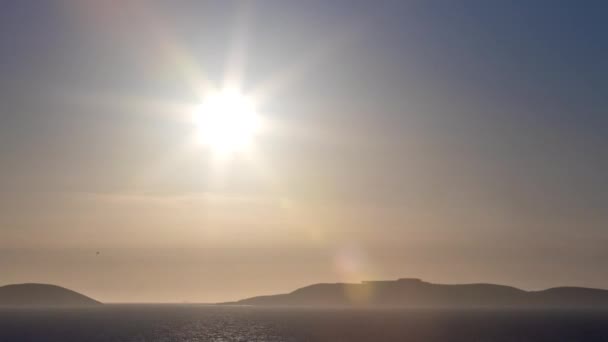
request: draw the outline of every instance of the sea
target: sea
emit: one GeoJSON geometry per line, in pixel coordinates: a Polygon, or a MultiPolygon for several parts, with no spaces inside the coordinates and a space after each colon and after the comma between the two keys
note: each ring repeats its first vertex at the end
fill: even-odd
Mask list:
{"type": "Polygon", "coordinates": [[[107,304],[99,307],[81,308],[0,308],[0,341],[81,341],[85,342],[106,341],[223,341],[412,341],[465,341],[469,342],[518,341],[608,341],[608,311],[591,311],[527,310],[523,311],[493,310],[368,309],[328,308],[323,309],[200,305],[189,304],[179,305],[145,305],[107,304]]]}

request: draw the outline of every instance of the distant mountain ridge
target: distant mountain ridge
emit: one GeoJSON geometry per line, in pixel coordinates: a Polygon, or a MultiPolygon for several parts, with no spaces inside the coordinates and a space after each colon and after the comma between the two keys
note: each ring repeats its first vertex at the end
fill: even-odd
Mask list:
{"type": "Polygon", "coordinates": [[[24,284],[13,284],[0,287],[0,306],[85,306],[100,305],[101,303],[91,298],[71,290],[59,286],[47,284],[26,283],[24,284]]]}
{"type": "Polygon", "coordinates": [[[298,289],[290,293],[274,295],[254,297],[226,304],[270,306],[371,306],[425,308],[579,308],[583,309],[602,308],[608,308],[608,290],[577,287],[559,287],[538,291],[526,291],[510,286],[491,284],[458,284],[454,285],[429,283],[415,278],[405,278],[392,281],[365,281],[358,284],[350,283],[316,284],[298,289]]]}

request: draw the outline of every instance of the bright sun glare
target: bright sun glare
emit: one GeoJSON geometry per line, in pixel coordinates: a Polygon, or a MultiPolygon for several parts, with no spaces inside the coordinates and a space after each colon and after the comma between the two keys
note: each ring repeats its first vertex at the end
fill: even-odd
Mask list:
{"type": "Polygon", "coordinates": [[[237,91],[224,90],[211,95],[207,97],[199,109],[197,113],[196,119],[200,141],[207,146],[215,153],[223,155],[229,155],[247,150],[251,145],[253,139],[260,127],[260,119],[254,108],[252,101],[248,97],[237,91]]]}

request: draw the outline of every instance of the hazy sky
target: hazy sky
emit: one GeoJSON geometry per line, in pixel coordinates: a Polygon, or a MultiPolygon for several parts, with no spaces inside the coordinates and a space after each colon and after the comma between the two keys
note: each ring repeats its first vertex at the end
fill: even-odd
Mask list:
{"type": "Polygon", "coordinates": [[[310,283],[415,277],[438,282],[499,282],[531,289],[560,285],[608,287],[608,43],[608,6],[605,1],[214,1],[73,1],[6,1],[0,9],[0,283],[49,282],[81,291],[103,301],[217,301],[291,290],[310,283]],[[257,109],[266,125],[254,141],[254,153],[217,161],[206,147],[196,143],[192,113],[210,89],[227,83],[239,85],[245,93],[260,100],[257,109]]]}

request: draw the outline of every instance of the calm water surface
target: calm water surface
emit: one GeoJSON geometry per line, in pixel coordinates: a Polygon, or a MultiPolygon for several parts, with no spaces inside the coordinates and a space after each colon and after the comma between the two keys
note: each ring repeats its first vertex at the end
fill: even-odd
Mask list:
{"type": "Polygon", "coordinates": [[[104,305],[103,307],[83,309],[0,309],[0,341],[233,341],[481,341],[608,341],[608,311],[588,312],[527,311],[523,312],[493,311],[464,311],[329,309],[295,309],[177,305],[104,305]]]}

